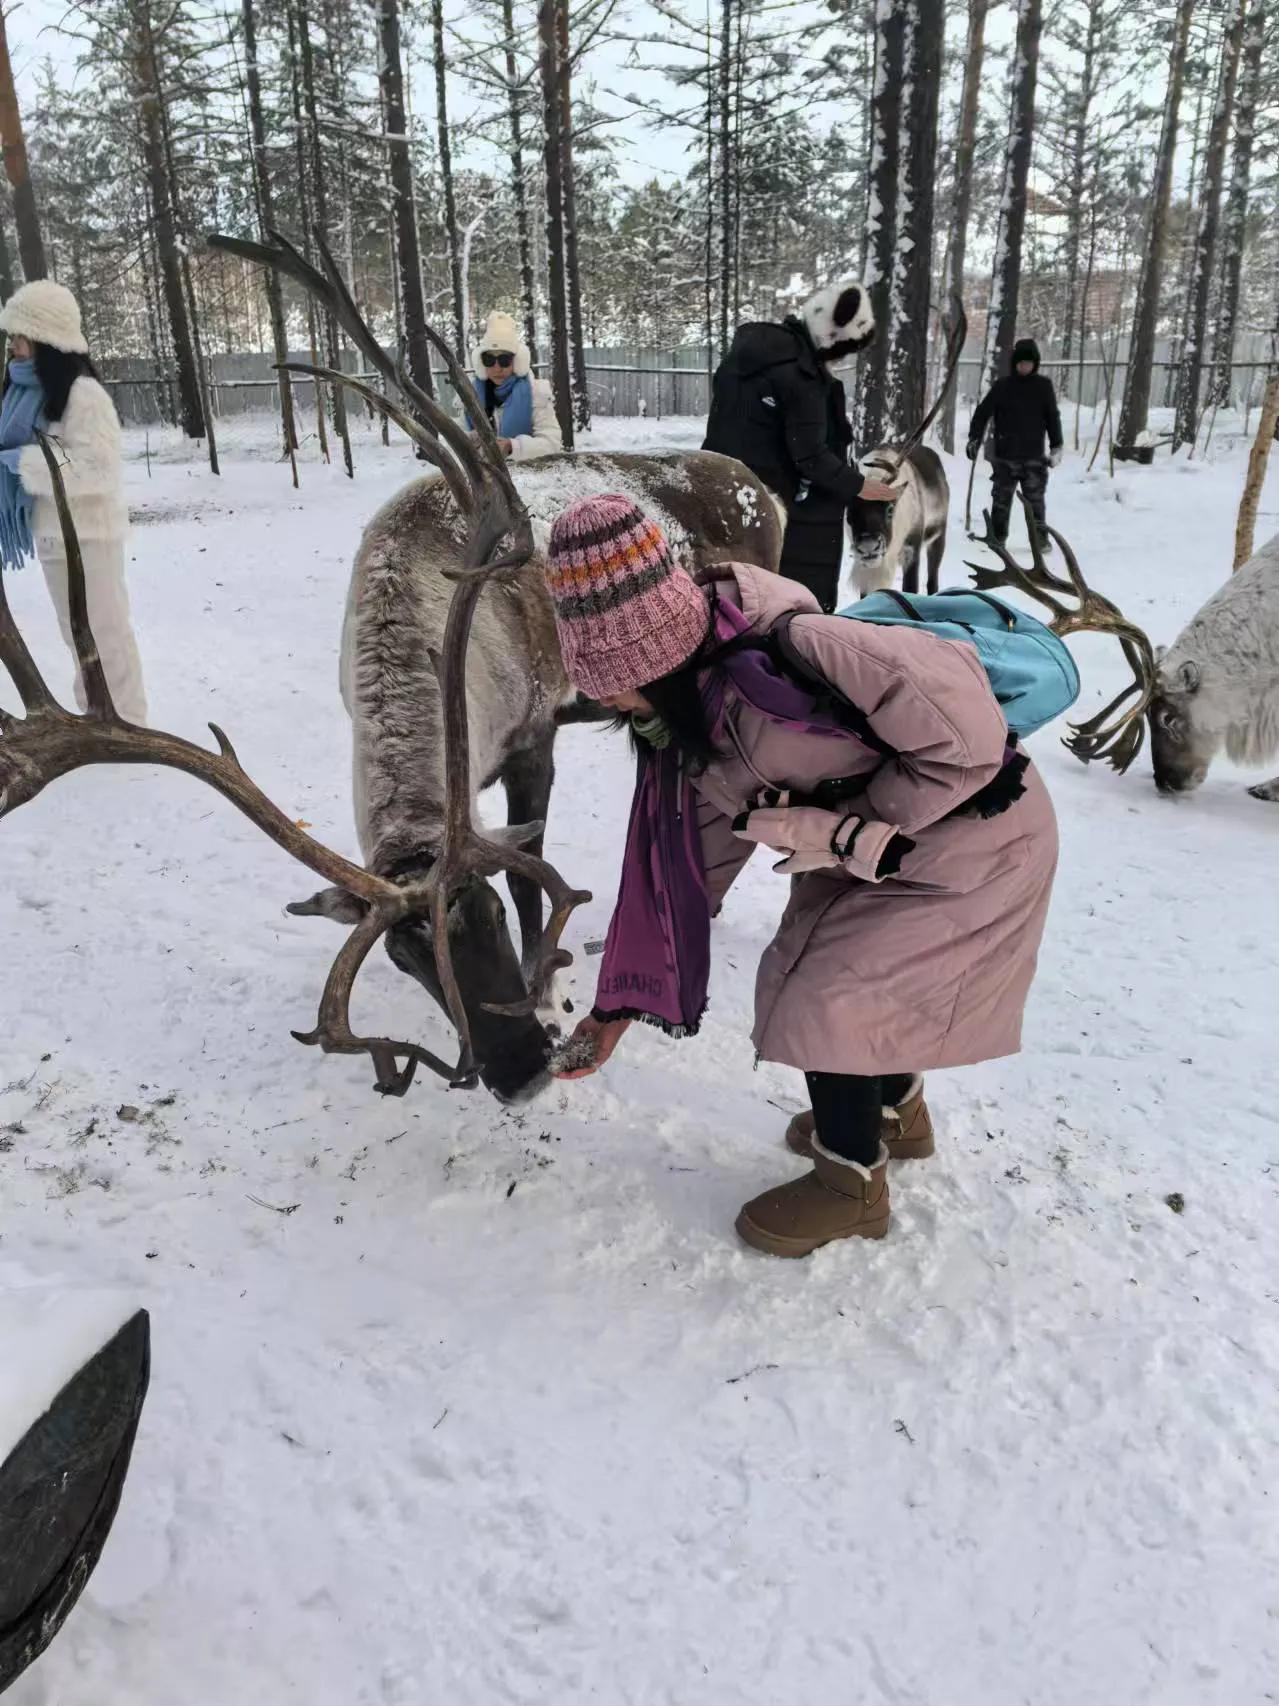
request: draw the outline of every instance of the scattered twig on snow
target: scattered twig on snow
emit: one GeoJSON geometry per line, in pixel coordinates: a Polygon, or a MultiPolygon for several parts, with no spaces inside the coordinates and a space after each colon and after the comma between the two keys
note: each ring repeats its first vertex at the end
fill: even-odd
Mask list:
{"type": "Polygon", "coordinates": [[[262,1199],[251,1193],[245,1193],[250,1201],[272,1212],[285,1216],[291,1215],[300,1208],[300,1201],[285,1205],[274,1205],[262,1199]]]}
{"type": "Polygon", "coordinates": [[[1185,1200],[1182,1192],[1172,1192],[1166,1196],[1164,1200],[1167,1206],[1176,1214],[1183,1214],[1185,1207],[1185,1200]]]}
{"type": "Polygon", "coordinates": [[[726,1379],[726,1384],[736,1384],[747,1379],[760,1372],[774,1371],[780,1366],[772,1363],[763,1363],[754,1366],[740,1374],[726,1379]]]}
{"type": "Polygon", "coordinates": [[[913,1445],[915,1442],[904,1420],[897,1418],[894,1422],[895,1431],[906,1438],[909,1443],[913,1445]]]}
{"type": "Polygon", "coordinates": [[[518,1180],[512,1180],[505,1194],[508,1201],[517,1188],[518,1180]]]}
{"type": "Polygon", "coordinates": [[[447,1405],[439,1417],[433,1425],[432,1430],[433,1432],[440,1426],[447,1416],[449,1412],[447,1405]]]}

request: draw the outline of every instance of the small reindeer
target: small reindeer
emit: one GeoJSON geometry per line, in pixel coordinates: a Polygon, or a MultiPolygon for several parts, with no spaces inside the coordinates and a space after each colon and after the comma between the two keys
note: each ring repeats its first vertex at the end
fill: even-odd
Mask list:
{"type": "MultiPolygon", "coordinates": [[[[513,1019],[526,1018],[556,971],[572,958],[558,944],[568,918],[590,895],[573,889],[529,847],[543,828],[536,822],[490,837],[474,827],[466,661],[469,641],[481,595],[489,584],[519,570],[533,554],[532,528],[487,421],[480,427],[478,448],[438,404],[419,393],[412,398],[429,426],[411,422],[417,443],[442,469],[464,526],[439,651],[429,660],[441,693],[446,778],[443,818],[431,865],[391,876],[358,867],[304,833],[248,778],[224,732],[212,724],[217,754],[173,735],[127,724],[115,711],[88,620],[83,563],[59,467],[48,440],[41,441],[52,478],[67,558],[71,627],[88,705],[84,716],[72,715],[52,697],[12,617],[0,576],[0,655],[25,709],[21,718],[0,711],[0,819],[29,800],[62,774],[97,763],[152,763],[180,769],[215,788],[288,852],[351,896],[359,917],[327,976],[316,1027],[295,1037],[330,1052],[370,1054],[377,1070],[378,1089],[403,1095],[421,1063],[456,1085],[472,1085],[488,1064],[477,1052],[452,955],[452,921],[476,882],[503,871],[544,891],[551,900],[551,916],[541,936],[531,987],[506,1009],[513,1019]],[[350,1027],[349,1004],[356,975],[377,939],[415,931],[429,919],[436,985],[458,1032],[459,1054],[453,1066],[415,1042],[357,1036],[350,1027]]],[[[436,339],[457,383],[463,377],[451,353],[436,339]]]]}
{"type": "Polygon", "coordinates": [[[900,570],[905,593],[918,593],[920,563],[927,558],[927,592],[936,593],[944,550],[949,506],[949,485],[939,456],[922,442],[955,380],[968,326],[962,302],[956,294],[944,326],[946,337],[946,366],[937,396],[921,421],[901,444],[877,446],[861,458],[860,466],[887,484],[901,487],[901,496],[893,505],[854,500],[849,512],[854,550],[853,575],[859,597],[893,585],[900,570]]]}
{"type": "Polygon", "coordinates": [[[861,467],[901,486],[903,495],[893,505],[855,500],[850,511],[854,552],[853,573],[859,596],[894,585],[900,571],[904,592],[918,593],[920,562],[927,560],[927,592],[938,592],[940,567],[944,556],[950,492],[941,458],[930,448],[918,444],[903,454],[894,446],[880,446],[861,459],[861,467]]]}

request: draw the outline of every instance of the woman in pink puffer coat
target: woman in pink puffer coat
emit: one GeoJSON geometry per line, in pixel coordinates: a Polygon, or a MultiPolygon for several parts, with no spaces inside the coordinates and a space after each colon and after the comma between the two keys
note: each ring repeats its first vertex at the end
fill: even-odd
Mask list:
{"type": "Polygon", "coordinates": [[[1042,780],[1011,737],[974,649],[905,627],[881,627],[823,614],[801,586],[747,565],[727,565],[715,587],[699,588],[674,562],[661,530],[624,497],[599,497],[570,506],[553,527],[547,569],[566,669],[577,689],[630,719],[641,761],[619,892],[592,1015],[580,1024],[570,1058],[589,1061],[566,1078],[599,1070],[637,1018],[680,1036],[696,1033],[705,1006],[711,913],[759,844],[782,856],[775,868],[793,879],[780,926],[758,969],[754,1042],[761,1057],[805,1072],[813,1110],[792,1123],[787,1142],[814,1162],[812,1171],[747,1203],[736,1225],[745,1242],[776,1255],[800,1256],[845,1236],[882,1237],[889,1227],[888,1160],[931,1154],[932,1134],[919,1076],[927,1069],[968,1064],[1016,1052],[1058,858],[1055,816],[1042,780]]]}

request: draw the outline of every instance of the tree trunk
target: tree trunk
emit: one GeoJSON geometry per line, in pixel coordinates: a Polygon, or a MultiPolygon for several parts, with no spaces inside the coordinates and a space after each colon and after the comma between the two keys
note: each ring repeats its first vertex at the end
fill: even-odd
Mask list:
{"type": "Polygon", "coordinates": [[[413,190],[413,172],[406,122],[398,0],[379,0],[380,80],[386,131],[398,282],[398,299],[403,317],[405,366],[410,376],[428,395],[432,393],[429,338],[421,269],[420,243],[413,190]]]}
{"type": "Polygon", "coordinates": [[[888,362],[889,300],[896,245],[898,171],[905,22],[905,0],[883,0],[876,10],[875,66],[865,263],[862,280],[870,295],[877,327],[875,339],[860,358],[855,436],[857,445],[868,449],[884,441],[885,432],[885,386],[888,362]]]}
{"type": "Polygon", "coordinates": [[[1245,486],[1238,513],[1233,566],[1235,572],[1252,556],[1256,518],[1271,445],[1279,430],[1279,373],[1268,379],[1257,435],[1251,450],[1245,486]]]}
{"type": "MultiPolygon", "coordinates": [[[[1072,357],[1077,304],[1089,133],[1088,126],[1095,92],[1096,66],[1101,20],[1100,0],[1089,0],[1087,26],[1080,79],[1071,128],[1072,133],[1070,179],[1067,202],[1066,269],[1066,297],[1061,353],[1064,364],[1072,357]]],[[[1081,327],[1081,338],[1087,335],[1081,327]]]]}
{"type": "Polygon", "coordinates": [[[1028,179],[1034,139],[1035,98],[1042,19],[1042,0],[1018,0],[1018,17],[1010,93],[1010,122],[995,256],[987,338],[989,355],[988,380],[993,381],[1008,365],[1016,335],[1023,235],[1025,223],[1028,179]]]}
{"type": "MultiPolygon", "coordinates": [[[[264,241],[276,224],[273,189],[266,157],[266,131],[257,54],[257,36],[254,0],[242,0],[246,78],[253,151],[254,179],[260,231],[264,241]]],[[[263,279],[268,304],[273,352],[277,366],[288,360],[288,345],[280,274],[273,268],[266,268],[263,279]]],[[[278,376],[284,450],[286,455],[296,450],[298,443],[292,392],[288,374],[281,371],[278,376]]]]}
{"type": "Polygon", "coordinates": [[[731,144],[732,30],[733,0],[722,0],[720,54],[718,73],[718,116],[720,151],[719,169],[720,213],[720,313],[719,336],[721,358],[726,354],[730,339],[731,265],[732,249],[731,214],[731,144]]]}
{"type": "Polygon", "coordinates": [[[575,178],[572,139],[571,56],[568,0],[556,0],[557,64],[560,108],[561,180],[563,204],[566,285],[569,327],[573,414],[576,431],[589,430],[591,417],[589,391],[585,362],[581,282],[578,247],[575,178]]]}
{"type": "Polygon", "coordinates": [[[902,117],[898,169],[897,231],[890,291],[890,319],[886,409],[888,431],[894,440],[904,438],[925,416],[928,367],[928,342],[938,105],[944,25],[943,0],[910,0],[903,43],[903,74],[907,101],[902,117]]]}
{"type": "MultiPolygon", "coordinates": [[[[297,22],[292,0],[286,7],[289,51],[291,108],[293,122],[299,218],[302,230],[302,247],[307,260],[313,259],[306,142],[303,121],[301,60],[297,40],[297,22]]],[[[326,390],[318,378],[313,384],[319,446],[326,464],[330,458],[324,399],[326,390]]],[[[314,298],[307,291],[306,302],[309,358],[313,367],[319,364],[319,350],[317,310],[314,298]]]]}
{"type": "Polygon", "coordinates": [[[1173,451],[1187,443],[1193,445],[1198,432],[1201,382],[1209,300],[1213,278],[1223,176],[1241,50],[1244,19],[1243,0],[1229,0],[1223,27],[1221,62],[1207,150],[1205,154],[1200,213],[1194,254],[1187,339],[1182,355],[1174,431],[1173,451]]]}
{"type": "Polygon", "coordinates": [[[545,145],[547,271],[549,276],[549,315],[552,355],[552,379],[556,412],[565,449],[572,449],[574,441],[565,265],[562,168],[563,157],[560,136],[561,112],[558,70],[558,41],[555,0],[539,0],[538,22],[545,145]]]}
{"type": "Polygon", "coordinates": [[[3,217],[0,217],[0,300],[7,301],[15,289],[11,254],[8,236],[3,217]]]}
{"type": "MultiPolygon", "coordinates": [[[[303,96],[307,114],[314,215],[319,232],[327,245],[330,240],[330,228],[324,163],[315,86],[314,57],[306,0],[298,0],[297,17],[303,79],[303,96]]],[[[333,427],[342,443],[345,472],[353,479],[353,460],[344,386],[334,384],[331,389],[333,427]]],[[[325,322],[328,365],[339,371],[343,366],[342,348],[335,316],[325,313],[325,322]]]]}
{"type": "Polygon", "coordinates": [[[466,317],[462,278],[461,245],[457,214],[448,113],[443,10],[442,0],[431,0],[438,146],[444,204],[445,232],[450,275],[455,350],[464,362],[467,345],[466,317]]]}
{"type": "Polygon", "coordinates": [[[187,308],[165,143],[158,66],[144,1],[133,8],[133,65],[144,162],[166,309],[177,372],[180,418],[183,432],[190,438],[203,438],[207,431],[192,327],[187,308]]]}
{"type": "MultiPolygon", "coordinates": [[[[983,62],[985,29],[990,0],[969,0],[968,32],[954,170],[955,180],[947,263],[945,295],[948,307],[952,296],[964,297],[966,246],[971,207],[976,133],[983,62]]],[[[942,443],[948,452],[954,452],[958,387],[957,383],[945,399],[941,424],[942,443]]]]}
{"type": "Polygon", "coordinates": [[[1214,342],[1214,376],[1209,400],[1217,406],[1229,406],[1231,396],[1232,362],[1239,305],[1256,113],[1266,24],[1264,0],[1253,0],[1244,31],[1239,79],[1233,160],[1222,234],[1223,246],[1221,292],[1214,342]]]}
{"type": "Polygon", "coordinates": [[[0,10],[0,135],[2,139],[5,171],[12,189],[14,217],[20,258],[25,279],[29,281],[47,276],[47,264],[34,192],[30,179],[26,147],[7,40],[7,30],[4,13],[0,10]]]}
{"type": "Polygon", "coordinates": [[[522,118],[520,110],[518,68],[514,48],[516,38],[513,0],[502,0],[505,70],[507,84],[511,147],[512,188],[516,214],[521,283],[521,293],[526,339],[533,368],[537,364],[536,292],[523,149],[522,118]]]}

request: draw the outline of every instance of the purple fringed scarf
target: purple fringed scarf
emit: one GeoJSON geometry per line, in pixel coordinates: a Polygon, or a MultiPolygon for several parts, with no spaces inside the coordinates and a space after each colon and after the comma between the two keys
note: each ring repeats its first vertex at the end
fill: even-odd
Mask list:
{"type": "MultiPolygon", "coordinates": [[[[676,1038],[697,1034],[705,1009],[709,976],[711,908],[703,864],[693,788],[677,749],[642,749],[628,830],[619,895],[606,942],[597,991],[595,1017],[606,1020],[628,1018],[654,1024],[676,1038]]],[[[760,713],[776,721],[820,733],[847,737],[848,730],[817,709],[812,696],[782,673],[765,651],[748,647],[725,658],[724,667],[738,695],[760,713]]],[[[748,633],[751,626],[739,608],[721,599],[716,608],[715,639],[725,643],[748,633]]],[[[717,724],[722,720],[722,706],[711,706],[717,724]]]]}

